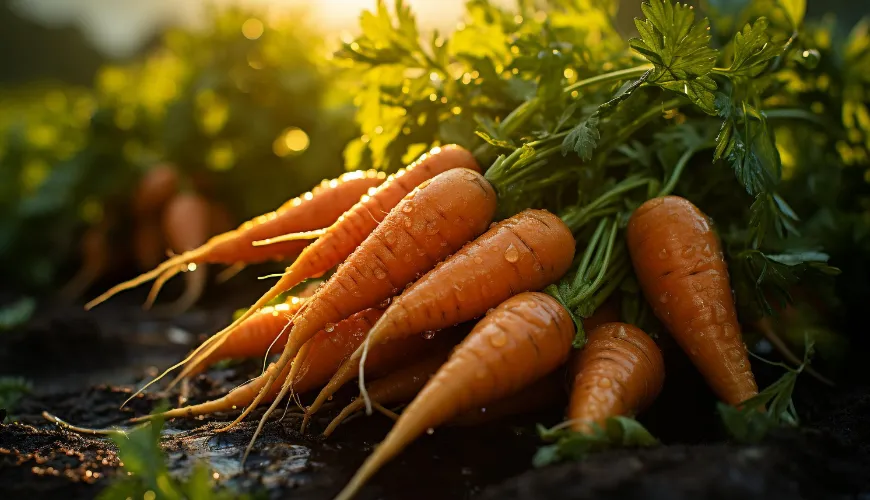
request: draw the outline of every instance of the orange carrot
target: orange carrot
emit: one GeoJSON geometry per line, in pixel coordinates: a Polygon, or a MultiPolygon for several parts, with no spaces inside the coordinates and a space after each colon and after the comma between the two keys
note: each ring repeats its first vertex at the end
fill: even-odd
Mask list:
{"type": "Polygon", "coordinates": [[[564,374],[562,370],[557,370],[551,374],[524,388],[517,392],[507,396],[483,407],[477,408],[462,414],[451,421],[451,425],[464,426],[474,426],[521,414],[529,413],[552,407],[565,400],[564,379],[564,374]]]}
{"type": "Polygon", "coordinates": [[[292,323],[292,318],[302,306],[305,300],[298,297],[289,297],[284,303],[262,308],[241,328],[234,331],[220,347],[208,356],[196,358],[190,363],[192,367],[188,376],[194,375],[203,371],[213,364],[226,359],[234,359],[264,356],[271,352],[279,352],[286,342],[287,334],[292,323]]]}
{"type": "Polygon", "coordinates": [[[109,228],[108,224],[104,223],[88,228],[83,234],[80,241],[81,266],[75,276],[63,287],[59,293],[63,300],[73,301],[80,297],[91,285],[105,273],[108,268],[111,257],[107,232],[109,228]]]}
{"type": "MultiPolygon", "coordinates": [[[[404,169],[391,176],[379,187],[366,196],[324,231],[314,243],[304,249],[299,257],[286,271],[276,284],[254,304],[254,308],[259,307],[308,278],[319,276],[342,262],[361,244],[400,201],[419,185],[443,172],[453,169],[468,169],[479,172],[479,167],[470,152],[458,146],[451,146],[434,149],[404,169]]],[[[223,331],[231,330],[247,318],[243,315],[223,331]]],[[[283,241],[283,238],[274,238],[265,242],[270,243],[266,248],[276,241],[283,241]]],[[[400,238],[399,233],[391,233],[393,239],[400,238]]]]}
{"type": "Polygon", "coordinates": [[[175,167],[170,164],[160,164],[150,168],[142,177],[133,198],[133,212],[139,216],[153,215],[159,212],[164,206],[177,192],[179,183],[179,175],[175,167]]]}
{"type": "Polygon", "coordinates": [[[558,217],[546,211],[529,209],[499,223],[422,277],[393,301],[385,314],[374,327],[363,344],[346,363],[358,368],[360,388],[365,398],[364,378],[365,352],[370,345],[377,345],[420,332],[435,330],[478,317],[516,293],[541,289],[561,277],[571,265],[575,248],[575,243],[570,231],[558,217]]]}
{"type": "Polygon", "coordinates": [[[674,195],[647,201],[633,213],[627,229],[627,240],[634,268],[643,291],[654,312],[671,333],[699,370],[718,397],[729,404],[736,405],[756,395],[757,388],[737,319],[727,268],[719,242],[706,216],[689,201],[674,195]]]}
{"type": "MultiPolygon", "coordinates": [[[[383,313],[383,309],[371,308],[352,315],[329,329],[321,330],[309,341],[305,359],[301,361],[293,382],[294,391],[300,394],[321,386],[341,363],[362,341],[366,333],[383,313]]],[[[200,404],[168,411],[160,415],[167,418],[189,417],[231,410],[248,405],[267,384],[272,384],[269,390],[265,392],[265,399],[273,400],[281,390],[283,379],[289,375],[290,365],[285,366],[282,371],[277,363],[272,363],[259,377],[235,389],[222,398],[200,404]],[[269,382],[269,378],[276,382],[269,382]]],[[[147,420],[155,416],[139,417],[136,421],[147,420]]]]}
{"type": "MultiPolygon", "coordinates": [[[[286,365],[316,331],[338,321],[354,312],[381,302],[395,295],[401,289],[472,239],[486,230],[496,210],[496,195],[491,185],[477,172],[463,168],[449,170],[421,184],[401,201],[305,305],[297,315],[279,364],[286,365]]],[[[292,379],[288,377],[279,399],[289,390],[292,379]]],[[[278,405],[276,400],[261,421],[261,428],[269,414],[278,405]]],[[[259,401],[255,400],[242,415],[239,420],[255,408],[259,401]]]]}
{"type": "Polygon", "coordinates": [[[145,270],[150,269],[159,264],[166,254],[167,247],[159,221],[152,217],[143,217],[136,222],[133,237],[133,252],[136,263],[140,269],[145,270]]]}
{"type": "Polygon", "coordinates": [[[289,201],[273,212],[259,216],[243,224],[236,229],[216,236],[200,247],[169,259],[153,270],[134,279],[117,285],[86,305],[87,310],[94,307],[117,293],[137,286],[178,268],[185,267],[190,264],[213,263],[232,265],[240,262],[251,263],[296,257],[306,245],[308,241],[293,241],[265,247],[253,247],[252,242],[296,231],[309,231],[329,226],[342,214],[356,203],[364,193],[383,182],[384,174],[373,171],[358,171],[345,174],[337,179],[325,181],[313,190],[289,201]]]}
{"type": "Polygon", "coordinates": [[[527,292],[515,296],[502,303],[478,323],[469,335],[455,350],[448,360],[403,413],[383,442],[379,445],[335,500],[349,500],[373,474],[415,439],[427,431],[473,409],[486,405],[523,388],[556,369],[568,357],[575,330],[568,312],[553,298],[541,293],[527,292]]]}
{"type": "Polygon", "coordinates": [[[602,325],[588,332],[586,345],[578,354],[572,364],[573,384],[568,412],[572,430],[588,433],[594,423],[604,428],[607,418],[617,416],[632,416],[647,407],[658,396],[664,381],[664,364],[660,350],[653,340],[636,326],[615,322],[602,325]]]}
{"type": "MultiPolygon", "coordinates": [[[[369,398],[378,404],[386,405],[411,401],[448,358],[449,350],[443,350],[424,359],[375,381],[368,388],[369,398]]],[[[323,436],[330,436],[338,426],[349,416],[363,409],[365,405],[362,397],[357,397],[349,404],[334,418],[323,432],[323,436]]]]}
{"type": "MultiPolygon", "coordinates": [[[[163,212],[162,225],[166,240],[172,250],[178,253],[186,252],[202,245],[207,239],[209,234],[210,214],[210,206],[208,200],[198,194],[188,193],[181,193],[172,198],[167,204],[163,212]]],[[[163,282],[177,272],[185,272],[186,287],[182,296],[170,307],[174,312],[178,313],[187,309],[197,301],[205,288],[207,277],[207,271],[204,265],[188,264],[189,265],[176,267],[171,274],[167,273],[162,280],[156,282],[147,302],[146,308],[152,304],[163,282]]]]}

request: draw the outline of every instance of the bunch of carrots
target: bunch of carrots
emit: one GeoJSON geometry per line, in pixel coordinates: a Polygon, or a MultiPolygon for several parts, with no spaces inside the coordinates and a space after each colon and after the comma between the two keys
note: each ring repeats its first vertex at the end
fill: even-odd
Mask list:
{"type": "MultiPolygon", "coordinates": [[[[256,378],[216,400],[166,411],[162,417],[179,418],[241,409],[241,414],[218,432],[229,431],[261,404],[271,402],[246,451],[246,456],[268,418],[283,399],[320,391],[303,411],[302,430],[339,388],[356,379],[361,393],[324,429],[327,436],[351,413],[376,410],[397,420],[392,430],[337,498],[350,499],[377,470],[422,434],[440,425],[473,425],[492,418],[528,411],[560,400],[565,371],[572,380],[566,425],[581,434],[602,428],[611,417],[633,416],[651,404],[664,384],[664,362],[655,341],[635,325],[622,322],[607,298],[592,316],[580,320],[551,285],[589,268],[590,252],[575,255],[580,222],[542,210],[529,208],[496,222],[498,188],[484,177],[474,155],[460,146],[437,147],[390,177],[372,172],[351,172],[240,226],[173,257],[142,276],[113,288],[87,305],[91,308],[118,292],[154,279],[158,285],[179,271],[211,262],[235,266],[271,259],[296,258],[273,287],[245,313],[139,391],[182,367],[172,386],[223,359],[281,354],[256,378]],[[277,306],[267,304],[302,281],[323,275],[334,268],[334,273],[308,297],[291,297],[277,306]],[[400,416],[386,407],[408,402],[400,416]]],[[[737,406],[758,394],[738,323],[727,269],[719,242],[706,216],[688,200],[674,196],[653,197],[633,210],[624,232],[628,253],[641,288],[654,313],[689,356],[719,399],[737,406]]],[[[617,282],[625,277],[607,274],[603,280],[617,282]]]]}

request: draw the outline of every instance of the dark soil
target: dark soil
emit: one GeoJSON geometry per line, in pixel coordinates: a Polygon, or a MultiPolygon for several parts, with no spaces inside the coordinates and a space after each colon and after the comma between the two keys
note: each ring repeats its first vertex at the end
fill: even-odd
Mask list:
{"type": "MultiPolygon", "coordinates": [[[[780,431],[758,445],[729,444],[713,409],[714,401],[684,357],[665,341],[662,346],[668,359],[668,381],[665,392],[642,420],[667,446],[645,450],[622,450],[598,454],[582,462],[531,470],[530,461],[539,443],[533,424],[559,422],[561,409],[477,428],[442,428],[418,441],[386,468],[364,489],[361,499],[454,499],[475,497],[489,499],[733,499],[870,498],[870,391],[866,384],[853,382],[831,390],[805,377],[799,381],[796,403],[805,423],[803,430],[780,431]]],[[[142,380],[181,358],[199,338],[227,321],[233,308],[252,301],[257,290],[231,290],[224,286],[221,297],[208,297],[209,306],[170,321],[139,311],[136,294],[121,297],[87,314],[78,307],[42,306],[39,319],[20,331],[4,333],[0,339],[0,375],[20,375],[32,380],[36,389],[11,411],[18,423],[0,425],[0,498],[94,498],[120,470],[117,450],[109,439],[74,434],[46,422],[40,415],[44,409],[70,422],[91,428],[123,424],[127,418],[147,413],[159,402],[156,395],[137,397],[121,411],[118,406],[142,380]]],[[[334,496],[389,428],[390,422],[381,416],[357,419],[342,426],[328,442],[298,432],[299,417],[291,414],[267,425],[243,471],[238,460],[261,414],[257,413],[231,433],[215,434],[214,429],[235,416],[228,414],[206,419],[168,421],[163,442],[172,473],[183,475],[198,461],[206,461],[224,484],[239,491],[263,492],[270,498],[328,499],[334,496]]],[[[219,395],[256,373],[258,364],[252,361],[199,376],[191,386],[192,403],[219,395]]],[[[757,366],[763,384],[779,374],[757,366]]],[[[331,415],[327,412],[313,427],[319,429],[331,415]]]]}

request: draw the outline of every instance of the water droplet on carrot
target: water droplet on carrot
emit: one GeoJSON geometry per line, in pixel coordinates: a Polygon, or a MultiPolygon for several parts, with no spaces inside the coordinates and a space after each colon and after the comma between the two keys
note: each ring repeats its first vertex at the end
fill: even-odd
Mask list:
{"type": "Polygon", "coordinates": [[[483,258],[479,256],[475,256],[474,259],[473,259],[476,264],[482,264],[483,262],[483,258]]]}
{"type": "Polygon", "coordinates": [[[702,250],[703,255],[709,257],[710,255],[711,257],[713,253],[709,243],[705,245],[705,246],[702,250]]]}
{"type": "Polygon", "coordinates": [[[662,248],[658,254],[659,259],[663,260],[668,258],[669,254],[668,250],[664,248],[662,248]]]}
{"type": "Polygon", "coordinates": [[[690,257],[694,254],[695,250],[694,246],[690,245],[685,247],[684,247],[681,252],[682,257],[686,258],[690,257]]]}
{"type": "Polygon", "coordinates": [[[519,250],[511,243],[505,251],[504,257],[508,262],[513,263],[517,262],[519,258],[519,250]]]}
{"type": "Polygon", "coordinates": [[[411,204],[407,203],[403,205],[402,211],[405,213],[410,213],[413,211],[413,207],[411,204]]]}
{"type": "Polygon", "coordinates": [[[382,279],[386,278],[386,274],[384,270],[378,267],[379,268],[375,268],[373,272],[374,276],[378,279],[382,279]]]}
{"type": "Polygon", "coordinates": [[[404,221],[404,225],[406,228],[410,228],[412,227],[412,223],[411,219],[407,218],[404,221]]]}
{"type": "Polygon", "coordinates": [[[610,388],[612,385],[612,381],[608,378],[604,377],[606,378],[601,378],[598,382],[598,386],[602,388],[610,388]]]}
{"type": "Polygon", "coordinates": [[[507,337],[502,331],[498,331],[491,335],[489,339],[490,343],[493,347],[498,348],[503,347],[507,342],[507,337]]]}
{"type": "Polygon", "coordinates": [[[328,332],[330,333],[334,331],[335,327],[336,326],[332,323],[327,323],[324,328],[326,332],[328,332]]]}
{"type": "Polygon", "coordinates": [[[433,221],[431,221],[426,224],[425,234],[429,235],[433,235],[438,234],[439,230],[436,223],[433,221]]]}
{"type": "Polygon", "coordinates": [[[380,303],[378,305],[379,308],[385,308],[389,306],[391,302],[392,298],[388,298],[386,299],[380,303]]]}
{"type": "Polygon", "coordinates": [[[384,240],[389,244],[392,245],[396,243],[397,239],[396,234],[391,231],[386,231],[384,236],[384,240]]]}
{"type": "Polygon", "coordinates": [[[671,295],[669,292],[665,292],[660,295],[659,300],[662,304],[667,303],[670,299],[671,295]]]}
{"type": "Polygon", "coordinates": [[[426,330],[428,331],[424,331],[422,335],[423,337],[424,338],[428,340],[433,338],[435,336],[436,332],[435,330],[426,330]]]}

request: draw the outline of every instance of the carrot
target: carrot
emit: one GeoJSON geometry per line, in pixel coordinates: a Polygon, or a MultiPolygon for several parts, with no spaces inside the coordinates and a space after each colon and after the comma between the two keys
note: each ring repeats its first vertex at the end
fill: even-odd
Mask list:
{"type": "MultiPolygon", "coordinates": [[[[404,169],[391,176],[379,187],[366,196],[319,235],[318,239],[302,251],[301,255],[286,271],[276,284],[254,304],[255,308],[267,303],[281,293],[292,288],[306,279],[319,276],[343,261],[361,244],[400,201],[420,184],[448,170],[462,168],[480,172],[479,167],[470,152],[458,146],[450,146],[434,149],[404,169]]],[[[247,318],[243,315],[223,331],[229,331],[247,318]]],[[[277,241],[284,241],[284,237],[263,241],[270,245],[277,241]]],[[[289,235],[294,238],[299,235],[289,235]]]]}
{"type": "Polygon", "coordinates": [[[568,412],[571,429],[580,432],[588,432],[592,423],[604,427],[607,419],[616,416],[631,416],[644,409],[655,399],[661,390],[664,380],[664,364],[660,350],[653,340],[637,327],[623,323],[614,322],[601,325],[588,333],[586,345],[576,356],[572,365],[573,384],[568,412]]]}
{"type": "Polygon", "coordinates": [[[570,231],[558,217],[546,211],[529,209],[493,226],[484,234],[466,246],[421,278],[394,300],[385,314],[374,327],[363,344],[346,363],[358,367],[360,388],[365,398],[364,368],[368,346],[380,344],[420,332],[435,330],[475,318],[519,292],[541,289],[561,277],[569,268],[573,259],[575,244],[570,231]]]}
{"type": "Polygon", "coordinates": [[[555,299],[542,293],[525,292],[506,300],[479,322],[403,413],[383,442],[379,445],[335,500],[346,500],[352,497],[375,472],[421,434],[466,412],[488,404],[517,391],[556,369],[568,357],[575,330],[569,314],[555,299]]]}
{"type": "MultiPolygon", "coordinates": [[[[163,231],[167,242],[172,250],[178,253],[185,252],[197,248],[208,239],[210,225],[210,206],[208,200],[198,194],[190,193],[180,193],[171,199],[164,209],[162,220],[163,231]]],[[[205,265],[188,264],[187,266],[180,266],[156,282],[145,306],[150,307],[157,295],[163,282],[177,272],[182,271],[186,272],[185,276],[186,284],[184,294],[169,307],[176,313],[182,312],[192,306],[200,297],[205,287],[207,278],[207,270],[205,265]]]]}
{"type": "MultiPolygon", "coordinates": [[[[431,376],[435,374],[448,358],[449,350],[443,350],[424,359],[373,382],[368,388],[369,397],[375,402],[382,405],[386,405],[411,401],[429,380],[431,376]]],[[[362,396],[356,398],[349,404],[334,418],[323,432],[323,436],[330,436],[338,426],[349,416],[363,409],[365,405],[362,396]]]]}
{"type": "Polygon", "coordinates": [[[451,421],[451,425],[464,426],[475,426],[513,416],[537,411],[551,407],[566,399],[562,369],[551,374],[526,387],[515,393],[507,396],[483,407],[474,409],[458,416],[451,421]]]}
{"type": "Polygon", "coordinates": [[[133,196],[133,212],[139,216],[153,215],[160,211],[164,206],[177,192],[179,183],[179,175],[175,167],[170,164],[160,164],[150,168],[142,177],[133,196]]]}
{"type": "Polygon", "coordinates": [[[133,251],[135,260],[139,268],[143,270],[150,269],[159,264],[161,260],[165,257],[167,248],[159,221],[151,216],[139,219],[134,229],[133,240],[133,251]]]}
{"type": "Polygon", "coordinates": [[[727,268],[720,245],[707,217],[689,201],[674,195],[647,201],[632,214],[627,230],[627,240],[634,268],[643,291],[655,314],[671,333],[699,370],[718,397],[729,404],[736,405],[756,395],[758,391],[737,319],[727,268]]]}
{"type": "MultiPolygon", "coordinates": [[[[285,365],[316,331],[357,311],[388,299],[423,273],[433,268],[437,263],[486,230],[496,210],[496,195],[491,185],[477,171],[461,168],[446,171],[423,183],[404,198],[314,295],[297,315],[279,364],[285,365]]],[[[277,404],[276,400],[261,421],[258,432],[277,404]]],[[[289,390],[292,379],[288,378],[278,400],[289,390]]],[[[255,400],[237,422],[256,407],[259,401],[255,400]]]]}
{"type": "Polygon", "coordinates": [[[309,243],[305,241],[288,242],[267,247],[253,247],[252,242],[294,231],[305,231],[323,228],[330,225],[342,214],[356,203],[364,193],[383,182],[384,174],[373,171],[357,171],[342,175],[337,179],[323,182],[313,190],[289,201],[273,212],[259,216],[244,223],[236,229],[213,237],[200,247],[169,259],[156,268],[132,280],[117,285],[87,304],[86,309],[93,308],[117,293],[134,287],[189,264],[214,263],[232,265],[241,262],[251,263],[295,257],[309,243]]]}
{"type": "Polygon", "coordinates": [[[226,359],[234,359],[264,356],[272,350],[276,352],[282,348],[286,342],[287,334],[292,323],[292,318],[305,301],[297,297],[289,297],[284,303],[273,306],[269,306],[259,309],[244,326],[234,331],[220,347],[208,356],[197,358],[190,363],[191,369],[187,376],[198,374],[217,362],[226,359]]]}
{"type": "MultiPolygon", "coordinates": [[[[294,391],[301,394],[320,386],[326,381],[343,360],[347,358],[362,341],[366,333],[383,313],[383,309],[371,308],[355,314],[327,329],[321,330],[307,343],[308,348],[304,360],[300,360],[293,382],[294,391]]],[[[272,363],[259,377],[235,389],[222,398],[200,404],[168,411],[160,414],[165,418],[189,417],[231,410],[248,405],[267,384],[272,384],[266,394],[265,399],[273,400],[281,390],[283,379],[287,377],[291,369],[290,364],[280,369],[278,363],[272,363]]],[[[139,421],[155,418],[152,414],[134,420],[139,421]]],[[[284,320],[284,325],[288,324],[288,320],[284,320]]]]}
{"type": "Polygon", "coordinates": [[[105,273],[108,268],[111,255],[108,239],[109,224],[103,223],[86,229],[80,240],[81,265],[77,273],[59,292],[60,296],[67,301],[73,301],[80,297],[91,285],[105,273]]]}

